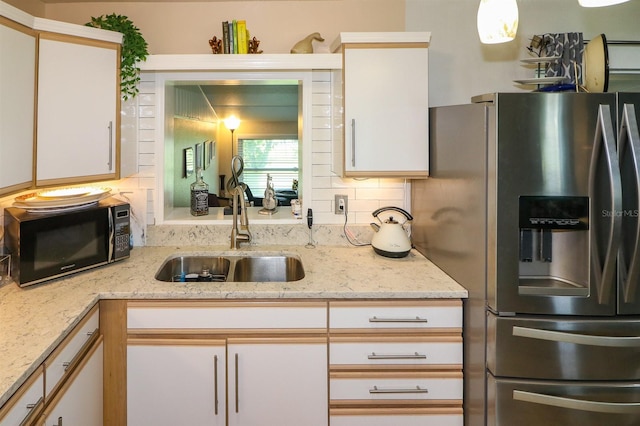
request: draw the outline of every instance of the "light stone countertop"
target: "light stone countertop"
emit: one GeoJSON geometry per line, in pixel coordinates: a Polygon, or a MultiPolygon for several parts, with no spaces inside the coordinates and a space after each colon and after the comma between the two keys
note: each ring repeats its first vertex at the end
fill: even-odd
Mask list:
{"type": "Polygon", "coordinates": [[[262,246],[232,251],[226,246],[174,246],[152,247],[135,247],[128,260],[76,274],[69,277],[21,289],[13,282],[0,288],[0,407],[6,401],[100,299],[361,299],[467,298],[467,291],[414,249],[406,258],[390,259],[376,255],[370,247],[319,246],[313,249],[297,246],[262,246]],[[165,259],[171,255],[191,254],[239,255],[260,253],[297,255],[301,258],[306,276],[300,281],[284,283],[166,283],[155,280],[154,275],[165,259]]]}

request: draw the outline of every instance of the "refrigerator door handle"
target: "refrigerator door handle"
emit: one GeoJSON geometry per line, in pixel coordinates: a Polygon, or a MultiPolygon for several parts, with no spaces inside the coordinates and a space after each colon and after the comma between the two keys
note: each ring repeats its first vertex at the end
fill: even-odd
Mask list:
{"type": "MultiPolygon", "coordinates": [[[[612,290],[616,276],[616,261],[621,239],[622,218],[620,214],[622,206],[622,193],[620,172],[616,150],[616,144],[609,105],[599,105],[598,118],[589,173],[589,197],[593,204],[596,194],[598,161],[602,151],[604,153],[610,181],[610,191],[611,197],[608,216],[610,218],[604,262],[601,261],[601,255],[597,237],[598,221],[590,219],[591,259],[591,265],[593,269],[596,289],[598,290],[598,304],[609,304],[613,292],[612,290]]],[[[594,219],[596,214],[592,205],[591,212],[592,219],[594,219]]]]}
{"type": "Polygon", "coordinates": [[[624,347],[628,348],[635,347],[640,347],[640,336],[619,337],[613,336],[592,335],[572,333],[551,330],[537,329],[518,326],[514,326],[512,330],[513,336],[550,341],[605,347],[624,347]]]}
{"type": "MultiPolygon", "coordinates": [[[[637,123],[634,105],[624,103],[618,141],[618,150],[620,157],[619,161],[622,165],[624,154],[629,155],[633,166],[633,176],[636,195],[636,199],[640,201],[640,134],[637,123]]],[[[630,256],[623,255],[624,245],[620,248],[621,252],[619,258],[623,295],[625,303],[631,303],[635,299],[639,279],[640,281],[640,262],[638,258],[640,255],[640,221],[636,216],[635,237],[635,241],[630,256]],[[631,259],[627,267],[626,258],[631,259]]],[[[640,210],[640,205],[632,206],[635,210],[636,215],[640,210]]]]}
{"type": "Polygon", "coordinates": [[[513,399],[515,400],[557,407],[584,411],[604,413],[631,414],[636,414],[640,413],[640,403],[621,403],[583,400],[524,391],[513,390],[513,399]]]}

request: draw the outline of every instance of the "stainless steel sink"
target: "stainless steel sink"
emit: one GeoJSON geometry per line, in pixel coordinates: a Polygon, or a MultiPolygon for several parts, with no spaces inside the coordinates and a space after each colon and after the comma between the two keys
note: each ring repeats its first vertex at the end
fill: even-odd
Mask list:
{"type": "Polygon", "coordinates": [[[186,255],[188,256],[173,256],[166,259],[156,273],[155,278],[160,281],[171,282],[283,282],[297,281],[305,277],[305,272],[301,261],[297,256],[285,255],[223,256],[186,255]]]}
{"type": "Polygon", "coordinates": [[[229,258],[213,256],[177,256],[166,259],[157,272],[155,276],[157,280],[169,282],[208,282],[212,281],[223,282],[227,280],[231,262],[229,258]]]}
{"type": "Polygon", "coordinates": [[[303,265],[299,258],[291,256],[251,256],[237,259],[233,271],[233,281],[240,282],[284,282],[297,281],[305,277],[303,265]]]}

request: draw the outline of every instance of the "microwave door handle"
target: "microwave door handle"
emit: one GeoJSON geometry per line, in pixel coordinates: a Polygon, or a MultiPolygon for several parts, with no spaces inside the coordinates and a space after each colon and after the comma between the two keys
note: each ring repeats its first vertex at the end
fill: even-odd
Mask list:
{"type": "Polygon", "coordinates": [[[115,249],[115,228],[113,210],[112,208],[107,208],[108,214],[108,224],[109,228],[108,243],[108,262],[113,261],[115,254],[114,255],[115,249]]]}
{"type": "Polygon", "coordinates": [[[598,295],[598,304],[609,304],[616,273],[616,263],[621,237],[621,227],[622,219],[619,214],[622,204],[620,171],[616,152],[615,139],[609,105],[599,105],[598,117],[589,173],[589,197],[592,203],[596,196],[597,180],[598,175],[597,170],[601,152],[605,155],[605,159],[610,182],[610,219],[608,228],[607,245],[603,264],[601,260],[600,248],[597,243],[598,220],[594,220],[598,212],[591,209],[590,233],[591,245],[591,265],[598,295]]]}
{"type": "Polygon", "coordinates": [[[513,399],[515,400],[556,407],[592,412],[618,414],[640,414],[640,403],[620,403],[614,402],[592,401],[544,394],[518,390],[513,390],[513,399]]]}
{"type": "MultiPolygon", "coordinates": [[[[637,205],[632,207],[636,212],[640,212],[640,134],[637,123],[634,105],[630,104],[624,104],[623,109],[618,141],[618,150],[620,157],[620,164],[622,164],[623,156],[627,155],[633,166],[634,181],[626,183],[635,185],[636,200],[637,205]]],[[[635,241],[631,252],[631,256],[627,257],[624,252],[624,245],[620,246],[619,266],[621,277],[624,303],[629,303],[635,300],[638,284],[640,277],[640,262],[638,258],[640,255],[640,219],[635,215],[635,241]],[[628,268],[626,262],[627,258],[631,259],[628,268]]]]}

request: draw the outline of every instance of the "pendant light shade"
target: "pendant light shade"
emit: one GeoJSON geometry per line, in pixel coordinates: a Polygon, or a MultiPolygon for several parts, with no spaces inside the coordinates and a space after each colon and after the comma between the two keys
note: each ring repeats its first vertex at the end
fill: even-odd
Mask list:
{"type": "Polygon", "coordinates": [[[583,7],[599,7],[615,5],[629,1],[630,0],[578,0],[578,3],[583,7]]]}
{"type": "Polygon", "coordinates": [[[480,39],[483,44],[494,44],[507,42],[513,40],[516,36],[518,24],[518,9],[516,0],[481,0],[478,10],[477,19],[477,26],[480,39]]]}

